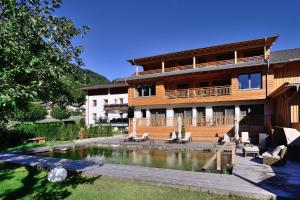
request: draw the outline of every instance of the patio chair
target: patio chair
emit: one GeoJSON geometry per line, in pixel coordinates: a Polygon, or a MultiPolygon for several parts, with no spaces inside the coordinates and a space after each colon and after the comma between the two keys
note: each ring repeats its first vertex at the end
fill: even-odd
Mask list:
{"type": "Polygon", "coordinates": [[[248,145],[246,144],[250,145],[251,141],[250,143],[249,132],[242,132],[241,135],[241,143],[245,144],[243,145],[248,145]]]}
{"type": "Polygon", "coordinates": [[[180,139],[179,141],[183,143],[190,142],[191,142],[191,132],[186,132],[184,138],[180,139]]]}
{"type": "Polygon", "coordinates": [[[131,133],[127,135],[123,138],[124,143],[125,142],[131,141],[136,137],[136,133],[131,133]]]}
{"type": "Polygon", "coordinates": [[[135,136],[133,140],[137,142],[140,142],[145,141],[149,139],[148,134],[149,133],[143,133],[142,137],[139,137],[135,136]]]}
{"type": "Polygon", "coordinates": [[[170,138],[164,140],[166,141],[170,143],[171,143],[177,140],[177,136],[175,132],[176,131],[172,131],[171,136],[170,138]]]}

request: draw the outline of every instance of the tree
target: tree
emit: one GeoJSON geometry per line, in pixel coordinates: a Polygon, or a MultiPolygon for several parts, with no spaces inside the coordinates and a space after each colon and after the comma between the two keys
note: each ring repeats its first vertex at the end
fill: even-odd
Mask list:
{"type": "Polygon", "coordinates": [[[57,119],[66,119],[70,117],[71,115],[71,113],[66,109],[59,106],[55,106],[51,111],[50,115],[54,118],[57,119]]]}
{"type": "Polygon", "coordinates": [[[0,121],[4,120],[16,110],[20,110],[28,108],[30,102],[34,99],[39,99],[43,101],[51,101],[58,104],[63,104],[72,100],[70,92],[63,78],[68,74],[73,74],[83,63],[79,56],[82,51],[82,47],[72,45],[72,39],[76,36],[83,36],[89,28],[85,26],[80,28],[76,28],[71,20],[65,17],[58,17],[53,15],[55,11],[62,4],[62,0],[0,0],[0,93],[0,121]]]}
{"type": "Polygon", "coordinates": [[[16,120],[21,122],[30,121],[34,122],[35,121],[45,119],[48,113],[45,107],[38,103],[31,103],[27,109],[25,110],[17,110],[14,114],[13,118],[16,120]]]}

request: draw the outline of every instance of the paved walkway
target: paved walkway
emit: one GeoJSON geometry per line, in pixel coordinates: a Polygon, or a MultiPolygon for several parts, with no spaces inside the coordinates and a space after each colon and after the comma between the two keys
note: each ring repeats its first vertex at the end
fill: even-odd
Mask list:
{"type": "MultiPolygon", "coordinates": [[[[237,168],[234,175],[228,175],[208,173],[183,171],[178,170],[151,168],[136,166],[111,164],[97,165],[95,163],[86,161],[72,160],[52,158],[4,153],[0,155],[0,162],[9,162],[26,165],[46,167],[45,168],[57,166],[63,166],[68,169],[77,171],[84,174],[99,175],[116,178],[129,179],[151,182],[180,187],[189,187],[197,190],[214,192],[222,194],[231,194],[251,197],[268,199],[276,197],[276,193],[268,188],[261,187],[257,182],[262,180],[258,177],[257,179],[257,171],[252,172],[248,171],[248,175],[244,173],[243,168],[237,168]]],[[[240,158],[236,161],[240,162],[242,158],[240,158]]]]}

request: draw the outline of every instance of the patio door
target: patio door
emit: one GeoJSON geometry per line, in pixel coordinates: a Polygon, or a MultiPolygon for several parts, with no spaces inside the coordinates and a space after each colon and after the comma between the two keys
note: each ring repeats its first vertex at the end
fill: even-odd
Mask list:
{"type": "Polygon", "coordinates": [[[166,125],[166,109],[150,109],[151,117],[151,126],[162,126],[166,125]]]}

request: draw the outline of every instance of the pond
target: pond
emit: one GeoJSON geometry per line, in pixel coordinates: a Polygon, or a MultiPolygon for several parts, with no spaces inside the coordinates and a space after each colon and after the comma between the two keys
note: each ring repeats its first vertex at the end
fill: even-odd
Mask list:
{"type": "MultiPolygon", "coordinates": [[[[149,167],[162,168],[182,170],[189,171],[203,171],[202,168],[209,159],[213,156],[214,152],[192,151],[188,150],[172,149],[135,149],[116,147],[107,147],[89,146],[84,147],[79,147],[71,150],[65,151],[59,151],[35,154],[35,155],[40,156],[45,156],[50,157],[70,159],[77,160],[83,160],[92,161],[98,163],[108,163],[128,165],[135,165],[149,167]]],[[[222,168],[231,162],[231,154],[222,154],[222,168]]],[[[216,166],[212,166],[212,168],[208,171],[215,172],[216,166]]]]}

